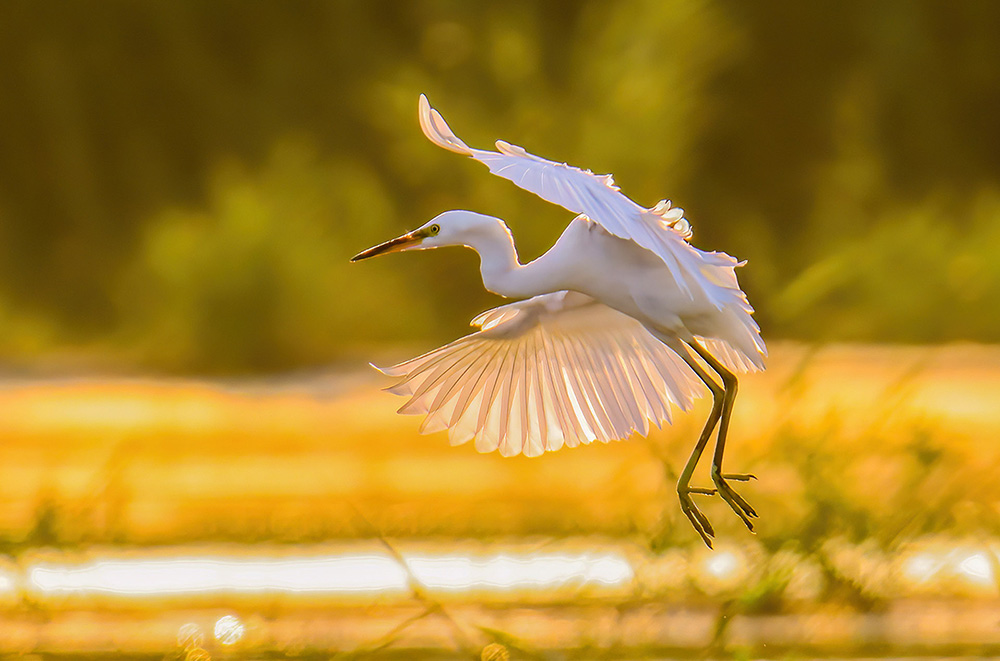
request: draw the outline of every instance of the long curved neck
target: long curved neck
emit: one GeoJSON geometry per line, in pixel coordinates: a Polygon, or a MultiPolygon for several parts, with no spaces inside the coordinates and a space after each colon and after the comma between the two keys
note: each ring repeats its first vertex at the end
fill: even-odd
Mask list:
{"type": "Polygon", "coordinates": [[[499,219],[496,225],[486,231],[478,232],[467,241],[467,245],[479,254],[481,262],[481,272],[484,286],[489,291],[508,298],[525,298],[558,290],[556,279],[550,269],[546,267],[544,256],[526,265],[520,264],[511,233],[499,219]]]}

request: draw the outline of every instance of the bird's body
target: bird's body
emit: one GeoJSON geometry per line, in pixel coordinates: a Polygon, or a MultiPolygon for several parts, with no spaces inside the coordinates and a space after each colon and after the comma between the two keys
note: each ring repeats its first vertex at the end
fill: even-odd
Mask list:
{"type": "Polygon", "coordinates": [[[576,216],[549,251],[528,264],[520,265],[511,233],[502,220],[458,210],[447,214],[467,214],[477,216],[484,229],[469,244],[480,255],[483,283],[487,290],[507,298],[522,299],[564,290],[582,293],[638,321],[649,329],[685,340],[697,337],[719,340],[740,349],[748,356],[756,355],[759,337],[748,313],[742,318],[727,312],[730,308],[716,306],[703,291],[688,283],[692,293],[685,294],[664,262],[651,252],[630,241],[617,238],[585,216],[576,216]]]}
{"type": "Polygon", "coordinates": [[[519,301],[481,314],[472,322],[482,330],[384,371],[400,379],[389,391],[410,397],[399,412],[427,414],[421,431],[448,430],[453,445],[473,440],[478,450],[533,456],[568,445],[621,439],[671,420],[671,406],[687,409],[706,385],[713,395],[713,410],[677,486],[683,511],[708,545],[714,532],[707,519],[691,501],[690,493],[720,494],[752,530],[753,509],[727,484],[726,479],[746,480],[750,475],[722,475],[721,463],[736,386],[735,372],[762,369],[766,350],[746,297],[737,284],[735,259],[723,253],[701,251],[687,243],[691,233],[682,211],[666,201],[646,210],[621,194],[610,178],[535,157],[518,147],[498,141],[498,152],[469,149],[421,96],[421,125],[431,142],[484,163],[495,173],[578,214],[549,251],[530,263],[520,264],[510,231],[502,220],[470,211],[447,211],[415,231],[358,254],[355,260],[395,251],[457,245],[469,247],[479,253],[484,287],[501,296],[519,301]],[[716,489],[689,487],[691,475],[717,423],[719,429],[712,474],[716,489]],[[706,366],[722,380],[721,386],[707,371],[706,366]]]}

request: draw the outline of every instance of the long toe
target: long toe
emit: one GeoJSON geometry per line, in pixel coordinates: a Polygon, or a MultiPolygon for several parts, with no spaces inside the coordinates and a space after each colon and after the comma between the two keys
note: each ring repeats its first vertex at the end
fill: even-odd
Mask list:
{"type": "Polygon", "coordinates": [[[715,473],[712,477],[720,495],[740,518],[751,532],[755,532],[753,524],[750,519],[759,517],[756,512],[745,499],[741,496],[728,484],[723,476],[715,473]]]}
{"type": "Polygon", "coordinates": [[[712,538],[712,534],[706,530],[695,512],[682,507],[682,510],[695,530],[709,549],[713,549],[712,538]]]}
{"type": "Polygon", "coordinates": [[[710,549],[713,548],[711,538],[715,536],[715,531],[709,520],[694,503],[690,497],[689,493],[704,493],[710,491],[692,488],[678,491],[678,495],[681,509],[695,530],[710,549]]]}
{"type": "Polygon", "coordinates": [[[739,473],[737,474],[723,474],[723,478],[729,480],[740,481],[744,481],[757,480],[756,475],[748,473],[739,473]]]}
{"type": "Polygon", "coordinates": [[[748,501],[739,494],[726,483],[726,493],[737,505],[741,511],[751,518],[758,518],[758,515],[752,506],[748,502],[748,501]]]}

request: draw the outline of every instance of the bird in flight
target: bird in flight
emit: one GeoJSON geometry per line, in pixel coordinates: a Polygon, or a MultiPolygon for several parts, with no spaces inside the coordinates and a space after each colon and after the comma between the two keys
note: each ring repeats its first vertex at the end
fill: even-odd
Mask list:
{"type": "Polygon", "coordinates": [[[464,245],[480,254],[482,282],[488,291],[517,301],[482,313],[471,321],[480,330],[418,357],[381,371],[399,380],[387,390],[409,398],[398,412],[425,415],[420,432],[448,431],[452,445],[474,441],[477,451],[535,456],[567,446],[624,439],[670,422],[673,405],[687,411],[706,386],[714,399],[711,411],[676,485],[682,511],[709,548],[716,532],[691,495],[720,495],[752,532],[757,513],[729,482],[753,480],[754,475],[723,473],[723,459],[737,387],[737,373],[763,370],[766,349],[745,293],[740,289],[734,269],[743,264],[725,253],[701,251],[690,244],[691,229],[682,209],[665,200],[648,209],[622,194],[611,177],[544,159],[503,141],[497,141],[495,152],[467,147],[422,94],[419,100],[419,122],[426,137],[436,145],[485,164],[492,173],[576,214],[554,245],[538,259],[521,265],[510,230],[501,219],[465,210],[446,211],[415,230],[357,254],[351,261],[402,251],[464,245]],[[717,429],[711,472],[714,488],[690,486],[693,471],[717,429]]]}

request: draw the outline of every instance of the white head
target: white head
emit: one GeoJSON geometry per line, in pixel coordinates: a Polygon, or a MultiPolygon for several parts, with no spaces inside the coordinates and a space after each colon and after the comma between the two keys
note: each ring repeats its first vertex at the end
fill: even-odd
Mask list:
{"type": "Polygon", "coordinates": [[[392,252],[429,249],[448,246],[465,246],[475,248],[485,240],[496,239],[498,235],[498,230],[509,235],[507,228],[500,219],[482,214],[463,210],[452,210],[440,214],[422,226],[406,234],[363,251],[352,258],[353,262],[392,252]]]}

